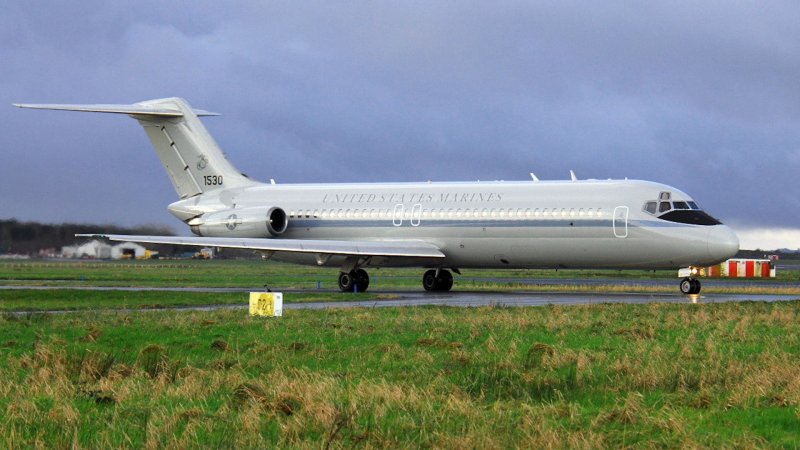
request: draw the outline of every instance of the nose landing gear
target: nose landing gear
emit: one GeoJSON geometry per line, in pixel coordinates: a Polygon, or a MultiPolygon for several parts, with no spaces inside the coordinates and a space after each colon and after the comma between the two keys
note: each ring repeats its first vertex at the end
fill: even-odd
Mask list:
{"type": "Polygon", "coordinates": [[[686,277],[681,280],[680,285],[680,290],[682,294],[689,295],[698,294],[701,289],[701,285],[700,281],[694,278],[686,277]]]}

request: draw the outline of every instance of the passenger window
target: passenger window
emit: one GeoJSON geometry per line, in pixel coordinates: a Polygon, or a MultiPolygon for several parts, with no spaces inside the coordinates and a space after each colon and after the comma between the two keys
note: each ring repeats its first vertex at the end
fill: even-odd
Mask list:
{"type": "Polygon", "coordinates": [[[659,212],[661,212],[661,213],[669,211],[671,208],[670,202],[660,202],[659,207],[659,212]]]}
{"type": "Polygon", "coordinates": [[[649,213],[651,214],[655,214],[656,212],[657,206],[657,202],[654,201],[650,201],[645,204],[644,210],[649,213]]]}

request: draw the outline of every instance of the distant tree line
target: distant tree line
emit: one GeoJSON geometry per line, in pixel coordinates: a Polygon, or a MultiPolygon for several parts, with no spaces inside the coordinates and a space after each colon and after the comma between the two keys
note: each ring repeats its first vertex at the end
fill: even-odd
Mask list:
{"type": "MultiPolygon", "coordinates": [[[[175,235],[169,227],[158,225],[145,225],[129,228],[112,225],[80,224],[69,223],[59,224],[46,224],[35,222],[21,222],[13,218],[6,220],[0,220],[0,254],[6,253],[27,254],[34,255],[43,249],[54,248],[58,250],[65,246],[76,245],[87,241],[88,239],[75,237],[75,234],[85,233],[129,234],[148,235],[175,235]]],[[[176,252],[175,246],[162,246],[162,248],[153,248],[165,254],[172,254],[176,252]]],[[[186,251],[185,248],[176,251],[186,251]]]]}

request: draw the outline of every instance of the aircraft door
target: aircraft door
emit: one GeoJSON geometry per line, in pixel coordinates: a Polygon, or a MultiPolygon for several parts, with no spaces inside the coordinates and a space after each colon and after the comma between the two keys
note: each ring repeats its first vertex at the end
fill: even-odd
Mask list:
{"type": "Polygon", "coordinates": [[[396,227],[402,226],[404,210],[404,205],[402,204],[396,204],[393,211],[393,225],[396,227]]]}
{"type": "Polygon", "coordinates": [[[628,218],[629,208],[626,206],[617,206],[614,211],[614,215],[612,223],[613,232],[615,237],[620,238],[626,238],[628,235],[628,218]]]}
{"type": "Polygon", "coordinates": [[[411,226],[415,227],[419,226],[421,222],[422,208],[422,204],[417,204],[413,205],[412,210],[410,222],[411,226]]]}

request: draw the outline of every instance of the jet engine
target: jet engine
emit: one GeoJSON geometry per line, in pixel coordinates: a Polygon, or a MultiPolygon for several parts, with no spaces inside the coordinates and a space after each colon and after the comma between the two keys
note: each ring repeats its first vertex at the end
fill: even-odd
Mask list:
{"type": "Polygon", "coordinates": [[[252,207],[248,208],[231,209],[204,214],[187,222],[190,226],[193,233],[199,236],[208,237],[238,237],[259,238],[280,236],[288,227],[288,217],[283,209],[276,207],[252,207]]]}

